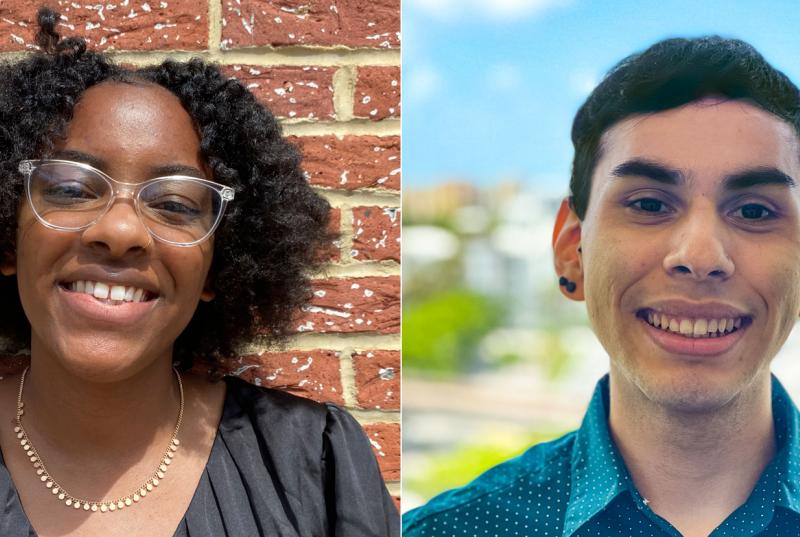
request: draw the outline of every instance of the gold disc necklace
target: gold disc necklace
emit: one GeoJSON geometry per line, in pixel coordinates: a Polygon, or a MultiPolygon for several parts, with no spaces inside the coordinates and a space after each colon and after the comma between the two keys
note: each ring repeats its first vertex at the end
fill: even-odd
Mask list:
{"type": "Polygon", "coordinates": [[[106,513],[132,506],[154,490],[165,477],[167,471],[180,445],[178,435],[182,420],[184,408],[184,393],[181,378],[179,372],[173,368],[178,384],[180,399],[180,406],[177,421],[169,444],[156,470],[151,477],[132,493],[113,500],[89,500],[76,497],[65,490],[50,474],[46,468],[44,462],[30,440],[20,420],[24,413],[24,405],[22,398],[25,378],[29,368],[25,368],[21,376],[17,402],[16,423],[14,430],[22,448],[25,452],[44,486],[59,500],[68,507],[88,511],[106,513]]]}

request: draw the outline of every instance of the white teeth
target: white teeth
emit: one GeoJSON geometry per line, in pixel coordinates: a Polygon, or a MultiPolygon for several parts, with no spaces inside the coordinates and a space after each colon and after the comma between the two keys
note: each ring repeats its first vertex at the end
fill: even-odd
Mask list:
{"type": "Polygon", "coordinates": [[[707,329],[707,321],[704,319],[697,319],[694,324],[692,336],[696,337],[707,334],[708,330],[707,329]]]}
{"type": "Polygon", "coordinates": [[[146,293],[144,289],[129,286],[117,285],[111,285],[101,282],[79,280],[68,285],[69,289],[74,292],[89,294],[101,300],[105,300],[109,299],[116,302],[141,302],[145,301],[146,293]]]}
{"type": "Polygon", "coordinates": [[[94,297],[100,299],[107,299],[109,292],[109,286],[101,282],[97,282],[94,284],[93,295],[94,297]]]}
{"type": "Polygon", "coordinates": [[[110,299],[119,301],[124,299],[126,290],[124,286],[115,285],[110,288],[110,299]]]}
{"type": "Polygon", "coordinates": [[[682,319],[680,322],[680,333],[683,335],[691,335],[693,331],[693,324],[691,320],[687,319],[682,319]]]}
{"type": "Polygon", "coordinates": [[[648,323],[657,328],[690,337],[699,338],[715,337],[729,333],[736,329],[741,328],[743,318],[705,319],[671,318],[665,314],[661,314],[650,311],[647,316],[648,323]]]}

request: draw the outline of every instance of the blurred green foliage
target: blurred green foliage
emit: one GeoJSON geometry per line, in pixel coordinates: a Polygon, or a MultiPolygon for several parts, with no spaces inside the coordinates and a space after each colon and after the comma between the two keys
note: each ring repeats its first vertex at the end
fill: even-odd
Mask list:
{"type": "Polygon", "coordinates": [[[522,453],[533,445],[560,437],[568,430],[545,430],[545,431],[510,440],[506,439],[501,443],[496,443],[462,446],[452,453],[433,456],[426,462],[424,470],[413,469],[404,476],[404,488],[418,496],[428,499],[440,493],[453,488],[464,486],[487,470],[522,453]]]}
{"type": "Polygon", "coordinates": [[[502,319],[502,308],[499,303],[479,294],[465,290],[449,290],[429,296],[422,300],[404,306],[402,325],[403,365],[406,370],[423,370],[430,373],[448,374],[467,370],[474,365],[478,344],[483,336],[498,325],[502,319]]]}

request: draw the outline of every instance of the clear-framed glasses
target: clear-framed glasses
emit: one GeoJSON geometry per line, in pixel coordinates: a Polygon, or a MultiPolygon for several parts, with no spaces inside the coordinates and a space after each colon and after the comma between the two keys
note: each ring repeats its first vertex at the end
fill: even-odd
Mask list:
{"type": "Polygon", "coordinates": [[[48,228],[64,231],[78,231],[88,228],[100,220],[119,197],[131,198],[140,219],[147,230],[154,238],[172,245],[186,247],[196,245],[208,239],[220,223],[228,202],[234,198],[234,189],[200,178],[178,175],[159,177],[135,184],[119,182],[103,172],[87,164],[65,160],[48,159],[44,160],[22,160],[19,165],[19,171],[26,176],[25,189],[30,206],[40,222],[48,228]]]}

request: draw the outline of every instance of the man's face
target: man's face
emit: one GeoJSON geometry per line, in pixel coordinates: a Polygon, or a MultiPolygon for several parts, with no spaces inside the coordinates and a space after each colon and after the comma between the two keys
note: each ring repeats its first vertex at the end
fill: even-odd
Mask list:
{"type": "Polygon", "coordinates": [[[630,117],[607,130],[602,141],[602,152],[594,172],[588,210],[581,227],[584,290],[591,324],[612,361],[613,382],[626,382],[656,404],[684,411],[712,410],[732,401],[757,379],[766,379],[769,363],[788,336],[800,312],[800,215],[796,182],[800,181],[800,140],[790,125],[773,115],[745,102],[705,100],[668,111],[630,117]]]}

